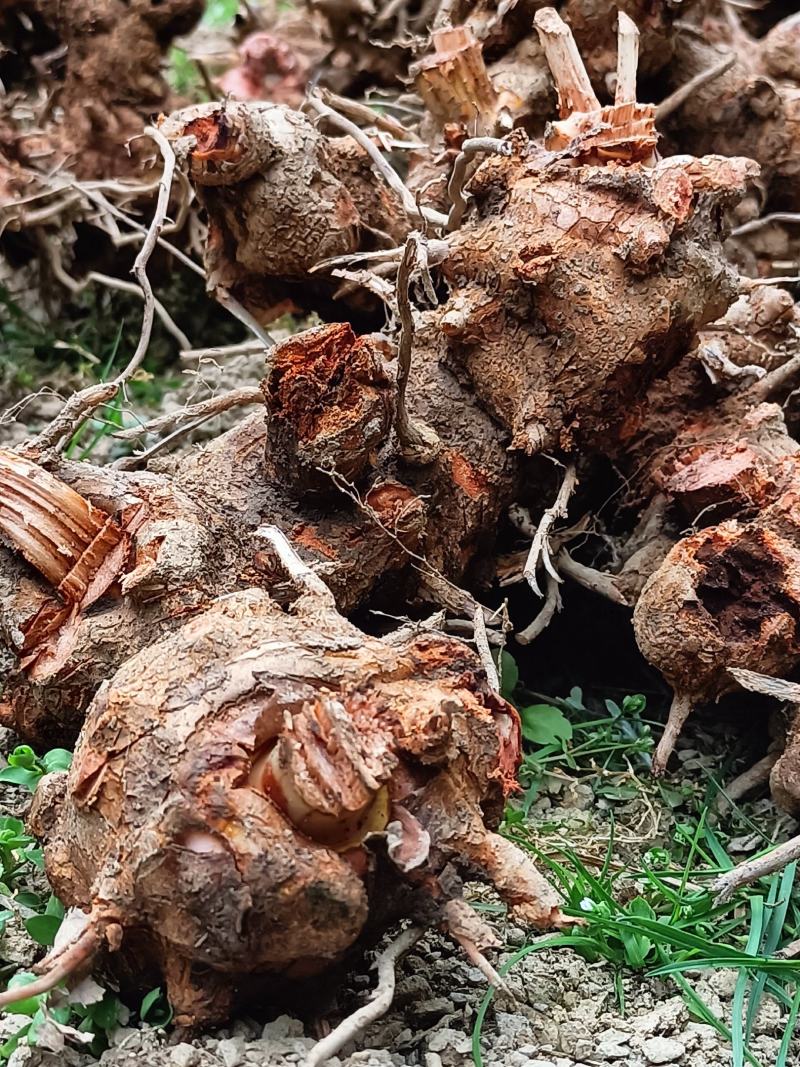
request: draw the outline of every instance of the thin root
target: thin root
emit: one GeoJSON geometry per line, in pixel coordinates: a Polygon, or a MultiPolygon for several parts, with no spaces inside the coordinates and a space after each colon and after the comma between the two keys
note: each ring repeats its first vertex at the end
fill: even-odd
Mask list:
{"type": "Polygon", "coordinates": [[[750,884],[761,877],[769,875],[783,868],[791,862],[800,858],[800,836],[796,836],[765,854],[746,861],[721,875],[711,884],[716,903],[723,903],[729,900],[737,889],[750,884]]]}
{"type": "Polygon", "coordinates": [[[540,562],[549,576],[557,583],[562,581],[550,557],[549,533],[556,519],[566,517],[568,503],[577,483],[576,468],[574,463],[568,466],[554,504],[545,511],[535,533],[524,569],[523,575],[536,595],[540,597],[544,596],[536,578],[540,562]]]}
{"type": "Polygon", "coordinates": [[[369,1024],[382,1017],[390,1007],[394,996],[396,980],[395,967],[397,960],[419,940],[424,931],[421,927],[414,926],[400,934],[377,959],[378,982],[372,999],[350,1015],[314,1046],[306,1058],[304,1067],[318,1067],[336,1054],[346,1045],[357,1037],[369,1024]]]}
{"type": "Polygon", "coordinates": [[[46,973],[32,983],[6,991],[0,995],[0,1010],[20,1001],[49,992],[62,981],[72,975],[92,959],[99,945],[99,935],[95,926],[91,924],[86,926],[73,942],[51,958],[44,961],[42,965],[47,967],[46,973]]]}
{"type": "Polygon", "coordinates": [[[657,777],[663,776],[666,771],[668,761],[674,749],[684,724],[692,710],[692,703],[689,696],[676,691],[671,705],[666,725],[653,757],[652,766],[652,773],[657,777]]]}

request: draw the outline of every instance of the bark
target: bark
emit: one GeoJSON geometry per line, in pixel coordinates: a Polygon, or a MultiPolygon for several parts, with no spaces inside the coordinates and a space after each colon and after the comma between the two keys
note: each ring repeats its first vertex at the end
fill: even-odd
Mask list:
{"type": "Polygon", "coordinates": [[[667,133],[679,139],[683,150],[743,154],[757,160],[762,168],[762,182],[771,202],[790,210],[800,205],[798,194],[800,131],[800,70],[797,59],[800,49],[800,23],[794,15],[772,28],[764,38],[756,41],[742,28],[721,30],[719,44],[708,44],[689,33],[676,37],[674,61],[670,68],[670,79],[677,86],[719,62],[721,55],[733,53],[736,61],[731,68],[703,87],[698,88],[666,124],[667,133]]]}

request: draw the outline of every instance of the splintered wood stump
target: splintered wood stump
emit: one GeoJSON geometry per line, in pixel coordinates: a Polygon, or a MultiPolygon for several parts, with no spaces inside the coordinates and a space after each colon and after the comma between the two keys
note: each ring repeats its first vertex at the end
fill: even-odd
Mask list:
{"type": "MultiPolygon", "coordinates": [[[[544,928],[561,923],[557,897],[523,852],[492,832],[514,780],[521,749],[516,711],[488,688],[476,656],[460,641],[421,631],[380,641],[366,636],[336,613],[330,592],[294,558],[275,530],[269,537],[302,583],[302,593],[288,614],[258,589],[229,596],[133,658],[100,690],[89,711],[70,773],[46,779],[34,800],[33,826],[45,839],[46,871],[59,898],[87,915],[71,949],[74,969],[85,968],[102,948],[115,950],[123,972],[128,958],[138,974],[161,972],[179,1021],[191,1025],[224,1020],[267,976],[282,982],[319,973],[404,914],[447,926],[461,892],[460,872],[477,875],[495,886],[519,922],[544,928]]],[[[64,972],[57,955],[41,967],[43,986],[64,972]]],[[[476,915],[473,939],[492,938],[476,915]]],[[[6,1004],[30,990],[0,996],[6,1004]]]]}

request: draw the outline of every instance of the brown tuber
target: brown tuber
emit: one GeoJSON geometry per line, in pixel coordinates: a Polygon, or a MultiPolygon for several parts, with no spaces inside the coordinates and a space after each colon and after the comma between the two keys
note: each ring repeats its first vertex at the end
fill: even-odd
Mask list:
{"type": "MultiPolygon", "coordinates": [[[[514,779],[521,748],[517,713],[488,688],[475,655],[461,642],[422,630],[382,640],[367,637],[339,615],[327,587],[299,561],[277,530],[263,531],[301,591],[288,614],[258,589],[224,597],[178,630],[129,660],[99,692],[89,711],[70,773],[44,780],[34,802],[32,825],[45,839],[46,871],[59,898],[88,917],[72,948],[78,970],[104,947],[142,968],[161,971],[180,1022],[191,1025],[223,1020],[253,988],[253,976],[300,978],[320,972],[403,914],[456,922],[453,936],[461,936],[459,872],[480,877],[495,885],[521,923],[545,928],[561,923],[557,897],[523,852],[492,832],[514,779]]],[[[64,976],[57,956],[41,965],[42,985],[64,976]]],[[[2,1005],[31,990],[0,995],[2,1005]]]]}

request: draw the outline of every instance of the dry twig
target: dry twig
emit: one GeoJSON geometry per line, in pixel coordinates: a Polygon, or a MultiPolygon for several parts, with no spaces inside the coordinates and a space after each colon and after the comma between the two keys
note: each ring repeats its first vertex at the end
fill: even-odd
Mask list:
{"type": "Polygon", "coordinates": [[[432,209],[417,205],[415,198],[367,135],[353,122],[324,103],[318,91],[310,92],[305,105],[349,135],[367,152],[376,168],[399,198],[410,219],[417,225],[424,225],[428,222],[440,227],[446,226],[448,220],[446,216],[432,209]]]}
{"type": "Polygon", "coordinates": [[[442,448],[437,434],[421,420],[410,416],[407,409],[406,394],[410,373],[415,329],[409,291],[412,272],[417,263],[419,251],[419,235],[411,234],[407,240],[397,277],[397,304],[401,327],[398,349],[398,369],[395,426],[402,455],[406,462],[422,465],[433,462],[442,448]]]}
{"type": "Polygon", "coordinates": [[[719,904],[728,901],[736,890],[774,872],[782,869],[789,863],[800,858],[800,835],[778,846],[765,854],[748,860],[725,872],[713,882],[711,888],[715,895],[715,903],[719,904]]]}
{"type": "Polygon", "coordinates": [[[97,407],[112,400],[140,366],[146,354],[149,345],[155,313],[155,297],[147,273],[147,266],[167,216],[169,198],[176,162],[172,147],[158,129],[147,126],[145,131],[159,146],[164,162],[156,208],[145,238],[133,266],[133,273],[142,291],[144,302],[142,325],[138,344],[134,353],[125,368],[112,381],[90,386],[76,393],[67,401],[59,414],[28,444],[28,451],[40,456],[53,450],[60,451],[64,444],[97,407]]]}
{"type": "Polygon", "coordinates": [[[736,53],[731,53],[709,68],[701,72],[666,97],[656,108],[655,117],[657,122],[662,122],[689,99],[700,88],[721,75],[731,68],[736,61],[736,53]]]}
{"type": "Polygon", "coordinates": [[[264,396],[258,386],[244,386],[185,406],[179,410],[166,413],[138,426],[122,429],[113,434],[115,438],[125,440],[134,440],[148,433],[156,433],[169,429],[200,417],[211,417],[237,407],[252,405],[264,402],[264,396]]]}
{"type": "Polygon", "coordinates": [[[560,583],[562,580],[551,559],[549,540],[550,531],[556,519],[566,517],[568,504],[577,483],[576,465],[572,462],[566,468],[563,480],[554,504],[545,511],[537,527],[523,572],[524,576],[531,588],[537,596],[544,596],[537,582],[537,572],[540,562],[553,580],[560,583]]]}

